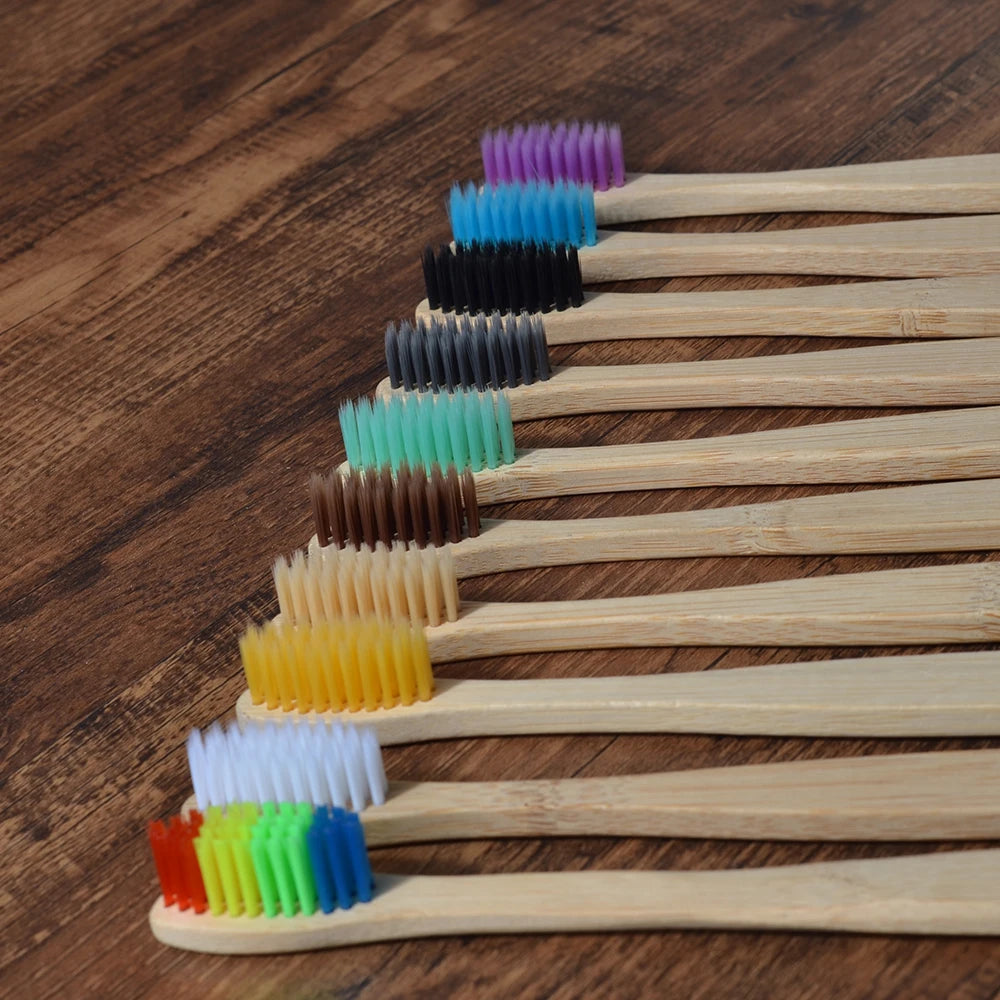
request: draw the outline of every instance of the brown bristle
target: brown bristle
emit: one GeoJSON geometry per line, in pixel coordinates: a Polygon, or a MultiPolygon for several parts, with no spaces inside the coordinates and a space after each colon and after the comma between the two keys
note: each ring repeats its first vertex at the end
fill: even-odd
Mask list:
{"type": "Polygon", "coordinates": [[[445,506],[449,541],[456,542],[462,538],[462,528],[461,505],[462,494],[457,471],[454,465],[449,465],[447,471],[447,485],[443,495],[445,506]]]}
{"type": "Polygon", "coordinates": [[[316,536],[320,546],[325,547],[330,543],[329,515],[326,509],[326,499],[324,478],[314,472],[309,479],[309,491],[316,536]]]}
{"type": "Polygon", "coordinates": [[[461,477],[452,465],[443,473],[438,465],[433,464],[429,476],[422,466],[412,470],[403,464],[394,477],[387,467],[378,472],[371,469],[362,474],[352,471],[342,476],[335,471],[326,477],[312,476],[309,485],[317,541],[320,547],[374,547],[378,541],[389,547],[396,540],[437,547],[480,535],[480,518],[472,474],[467,469],[461,477]]]}
{"type": "Polygon", "coordinates": [[[467,467],[462,474],[462,499],[465,509],[467,533],[471,537],[478,537],[480,533],[481,523],[473,474],[467,467]]]}

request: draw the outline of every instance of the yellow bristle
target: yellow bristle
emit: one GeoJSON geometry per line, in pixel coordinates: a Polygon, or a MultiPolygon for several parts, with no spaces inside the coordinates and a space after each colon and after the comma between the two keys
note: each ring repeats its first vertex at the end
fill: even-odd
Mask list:
{"type": "Polygon", "coordinates": [[[367,618],[344,622],[323,622],[291,628],[280,621],[269,622],[261,628],[251,627],[239,642],[253,702],[286,711],[369,710],[429,699],[434,691],[428,645],[421,629],[414,629],[407,621],[367,618]]]}

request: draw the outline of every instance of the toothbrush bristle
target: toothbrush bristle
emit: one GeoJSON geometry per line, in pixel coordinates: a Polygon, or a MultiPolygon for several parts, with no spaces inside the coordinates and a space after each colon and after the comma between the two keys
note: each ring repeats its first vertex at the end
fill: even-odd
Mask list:
{"type": "Polygon", "coordinates": [[[345,476],[334,470],[328,476],[312,475],[309,486],[317,542],[320,547],[331,545],[337,548],[366,546],[373,549],[378,542],[389,547],[396,540],[414,543],[421,548],[428,544],[436,546],[480,535],[481,523],[472,470],[465,469],[460,477],[452,464],[444,475],[436,463],[431,464],[430,476],[422,465],[412,470],[404,462],[395,475],[387,466],[378,471],[366,470],[363,474],[353,470],[345,476]]]}
{"type": "Polygon", "coordinates": [[[386,621],[408,619],[415,624],[439,625],[444,621],[456,621],[459,609],[458,582],[451,551],[447,548],[421,548],[397,541],[389,548],[379,543],[374,549],[360,548],[311,547],[308,555],[299,550],[289,559],[280,557],[273,563],[273,576],[283,623],[292,627],[373,618],[386,621]]]}
{"type": "Polygon", "coordinates": [[[194,843],[202,824],[202,815],[193,809],[187,817],[175,816],[166,821],[151,821],[146,828],[165,905],[177,905],[182,911],[190,908],[197,913],[203,913],[207,907],[206,891],[197,860],[194,843]]]}
{"type": "Polygon", "coordinates": [[[485,132],[481,135],[480,145],[486,183],[492,186],[514,182],[566,180],[579,183],[592,182],[599,191],[625,184],[625,165],[621,129],[617,123],[559,123],[543,123],[485,132]]]}
{"type": "Polygon", "coordinates": [[[314,807],[331,806],[360,812],[370,804],[379,805],[385,802],[387,787],[381,752],[373,727],[319,722],[313,725],[278,726],[273,724],[251,725],[244,729],[233,723],[225,728],[216,723],[204,731],[192,730],[187,741],[189,767],[198,807],[204,812],[213,806],[225,808],[242,803],[307,802],[314,807]]]}
{"type": "Polygon", "coordinates": [[[361,620],[289,627],[277,620],[249,628],[240,639],[240,654],[252,702],[272,710],[307,712],[376,710],[430,699],[434,687],[427,641],[422,628],[415,627],[408,621],[361,620]]]}
{"type": "Polygon", "coordinates": [[[471,316],[421,319],[414,323],[402,321],[398,328],[390,323],[386,333],[386,361],[392,388],[438,392],[460,389],[500,389],[547,380],[552,375],[542,319],[524,312],[505,316],[495,311],[488,315],[481,312],[471,316]]]}
{"type": "Polygon", "coordinates": [[[431,247],[425,249],[422,259],[427,297],[430,308],[446,312],[498,312],[505,313],[562,311],[584,305],[583,282],[576,247],[538,247],[528,244],[502,243],[452,248],[444,244],[436,254],[431,247]]]}
{"type": "Polygon", "coordinates": [[[452,186],[448,206],[454,242],[462,247],[481,243],[522,242],[545,247],[554,245],[593,246],[597,241],[596,217],[593,190],[590,182],[582,184],[560,181],[553,183],[532,183],[502,184],[477,189],[473,183],[452,186]]]}
{"type": "Polygon", "coordinates": [[[372,401],[365,399],[343,404],[339,411],[340,426],[349,465],[352,469],[379,469],[388,466],[395,471],[404,465],[429,467],[435,462],[444,468],[453,463],[457,468],[469,467],[475,472],[513,462],[515,455],[510,405],[505,393],[460,392],[439,394],[397,395],[372,401]]]}
{"type": "MultiPolygon", "coordinates": [[[[202,888],[202,904],[195,912],[246,917],[311,914],[319,909],[326,913],[373,899],[374,884],[359,816],[335,807],[314,808],[308,803],[281,802],[264,804],[240,803],[225,809],[210,807],[191,840],[198,881],[202,888]]],[[[164,904],[185,908],[161,877],[164,904]]],[[[165,823],[151,822],[149,830],[187,825],[189,821],[177,816],[165,823]]],[[[154,859],[160,873],[160,860],[154,845],[154,859]]]]}

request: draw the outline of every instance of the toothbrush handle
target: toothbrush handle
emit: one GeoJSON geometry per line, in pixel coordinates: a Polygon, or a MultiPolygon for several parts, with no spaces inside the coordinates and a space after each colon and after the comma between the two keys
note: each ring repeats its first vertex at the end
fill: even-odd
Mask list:
{"type": "Polygon", "coordinates": [[[362,813],[368,847],[432,841],[501,837],[595,836],[815,840],[990,840],[1000,836],[1000,749],[795,761],[794,762],[594,778],[519,781],[390,783],[387,801],[362,813]]]}
{"type": "Polygon", "coordinates": [[[474,474],[479,502],[486,504],[553,496],[697,486],[808,483],[905,482],[1000,476],[1000,406],[987,407],[825,423],[723,436],[637,444],[519,451],[514,463],[474,474]]]}
{"type": "Polygon", "coordinates": [[[679,275],[739,274],[788,274],[865,275],[891,277],[926,277],[1000,272],[1000,214],[760,232],[676,234],[599,231],[597,245],[580,248],[579,259],[584,283],[679,275]]]}
{"type": "Polygon", "coordinates": [[[512,415],[515,421],[590,413],[706,407],[767,406],[904,406],[1000,403],[1000,338],[981,339],[863,347],[843,350],[667,364],[567,367],[555,370],[549,380],[508,389],[512,415]]]}
{"type": "Polygon", "coordinates": [[[1000,935],[1000,850],[978,850],[752,869],[709,871],[597,871],[446,876],[377,876],[375,900],[327,915],[247,919],[196,914],[155,903],[149,917],[153,934],[164,944],[210,953],[233,954],[278,953],[422,936],[689,928],[816,930],[876,933],[1000,935]]]}
{"type": "Polygon", "coordinates": [[[817,496],[764,503],[657,514],[550,521],[484,520],[479,537],[465,539],[451,548],[460,579],[527,568],[629,560],[737,555],[983,550],[1000,547],[1000,479],[983,479],[817,496]]]}
{"type": "MultiPolygon", "coordinates": [[[[986,337],[1000,334],[1000,284],[994,276],[963,276],[742,291],[623,293],[585,293],[583,306],[543,315],[546,342],[550,345],[655,338],[790,335],[820,337],[846,336],[864,338],[986,337]]],[[[424,299],[415,310],[418,319],[437,315],[424,299]]]]}
{"type": "Polygon", "coordinates": [[[674,174],[629,173],[624,187],[595,192],[595,207],[600,225],[663,218],[774,212],[863,212],[949,214],[1000,212],[1000,154],[973,155],[758,173],[674,174]]]}
{"type": "Polygon", "coordinates": [[[465,605],[458,619],[427,629],[431,660],[436,663],[507,654],[586,649],[667,646],[794,646],[895,645],[984,642],[1000,640],[1000,562],[968,564],[838,575],[650,596],[593,600],[465,605]]]}
{"type": "MultiPolygon", "coordinates": [[[[674,732],[782,736],[1000,736],[1000,653],[989,651],[854,658],[729,669],[621,677],[537,678],[522,680],[436,679],[434,696],[428,701],[363,713],[325,713],[323,718],[373,725],[382,746],[446,738],[567,733],[674,732]]],[[[235,708],[241,722],[308,723],[310,717],[253,704],[248,691],[242,694],[235,708]]]]}

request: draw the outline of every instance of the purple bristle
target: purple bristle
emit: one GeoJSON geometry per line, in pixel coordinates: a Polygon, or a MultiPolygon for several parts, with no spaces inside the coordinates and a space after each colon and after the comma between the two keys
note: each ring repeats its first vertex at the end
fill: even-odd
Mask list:
{"type": "Polygon", "coordinates": [[[606,191],[609,186],[609,162],[608,133],[607,126],[603,123],[599,123],[596,129],[594,141],[595,177],[594,185],[596,190],[606,191]]]}
{"type": "Polygon", "coordinates": [[[525,131],[522,125],[516,125],[507,144],[511,180],[516,182],[524,179],[524,169],[522,155],[522,144],[525,131]]]}
{"type": "Polygon", "coordinates": [[[617,123],[609,126],[609,138],[612,173],[614,186],[619,187],[625,185],[625,163],[621,128],[617,123]]]}
{"type": "Polygon", "coordinates": [[[574,122],[570,124],[559,122],[554,125],[546,123],[536,123],[484,133],[480,141],[486,185],[493,186],[504,183],[552,183],[564,180],[581,184],[592,184],[597,191],[623,186],[626,178],[623,144],[620,126],[614,123],[574,122]]]}
{"type": "Polygon", "coordinates": [[[550,142],[550,164],[553,179],[566,178],[564,148],[567,131],[565,124],[560,122],[553,131],[550,142]]]}
{"type": "Polygon", "coordinates": [[[581,131],[580,142],[580,157],[581,181],[591,185],[595,184],[594,167],[594,127],[592,123],[585,122],[581,131]]]}
{"type": "Polygon", "coordinates": [[[564,145],[566,170],[566,179],[578,183],[582,182],[582,175],[580,169],[580,127],[578,122],[574,122],[569,125],[564,145]]]}

